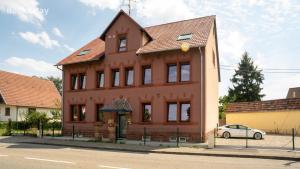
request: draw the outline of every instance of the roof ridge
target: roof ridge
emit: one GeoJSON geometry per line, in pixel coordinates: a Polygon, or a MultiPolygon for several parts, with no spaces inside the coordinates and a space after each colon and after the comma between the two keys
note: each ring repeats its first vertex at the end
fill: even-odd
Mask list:
{"type": "Polygon", "coordinates": [[[181,20],[171,22],[155,25],[143,27],[146,28],[144,29],[149,28],[159,26],[165,25],[178,23],[181,22],[194,20],[206,18],[211,17],[216,17],[216,15],[209,15],[207,16],[198,17],[194,18],[181,20]]]}
{"type": "Polygon", "coordinates": [[[279,99],[273,99],[269,100],[255,101],[241,102],[233,102],[228,104],[239,104],[254,103],[268,102],[275,101],[281,101],[296,100],[300,100],[300,98],[283,98],[279,99]]]}
{"type": "Polygon", "coordinates": [[[36,79],[48,81],[51,81],[47,79],[46,79],[36,76],[35,75],[31,76],[26,75],[13,72],[9,72],[4,70],[0,70],[0,72],[4,72],[4,73],[13,75],[25,77],[25,78],[36,79]]]}

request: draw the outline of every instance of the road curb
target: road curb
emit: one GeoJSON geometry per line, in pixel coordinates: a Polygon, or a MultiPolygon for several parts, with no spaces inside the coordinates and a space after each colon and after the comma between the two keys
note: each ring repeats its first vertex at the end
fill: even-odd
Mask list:
{"type": "Polygon", "coordinates": [[[58,144],[54,143],[36,142],[19,142],[22,143],[31,144],[48,145],[64,147],[70,147],[86,149],[90,149],[95,150],[95,149],[99,150],[118,151],[126,152],[145,153],[150,153],[163,154],[182,155],[204,156],[224,157],[243,158],[249,158],[264,159],[281,160],[296,161],[300,161],[300,158],[295,157],[281,156],[260,155],[242,154],[232,154],[212,153],[198,153],[182,152],[178,152],[160,151],[142,150],[138,150],[119,148],[104,147],[88,146],[74,145],[58,144]]]}

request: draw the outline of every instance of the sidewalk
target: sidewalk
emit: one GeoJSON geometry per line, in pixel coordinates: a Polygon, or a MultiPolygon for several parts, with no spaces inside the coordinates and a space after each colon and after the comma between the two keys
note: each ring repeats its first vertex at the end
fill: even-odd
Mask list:
{"type": "Polygon", "coordinates": [[[148,153],[173,154],[180,155],[189,155],[212,156],[228,157],[249,158],[255,158],[270,159],[285,160],[300,161],[300,151],[279,150],[273,149],[253,149],[249,148],[247,149],[243,148],[225,147],[217,147],[214,149],[207,149],[202,146],[184,147],[180,147],[152,146],[147,146],[136,144],[122,144],[106,143],[90,141],[81,137],[80,140],[69,140],[72,138],[64,137],[58,138],[44,137],[43,139],[39,138],[19,136],[13,136],[11,137],[0,137],[0,143],[8,143],[19,144],[23,143],[38,144],[50,145],[68,147],[85,148],[101,150],[133,152],[148,153]]]}

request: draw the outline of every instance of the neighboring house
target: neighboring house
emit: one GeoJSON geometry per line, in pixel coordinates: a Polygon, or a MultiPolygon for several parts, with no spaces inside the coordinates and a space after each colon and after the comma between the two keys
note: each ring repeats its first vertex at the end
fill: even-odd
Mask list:
{"type": "Polygon", "coordinates": [[[105,139],[124,139],[141,140],[144,134],[144,127],[147,131],[147,135],[151,135],[151,140],[162,141],[173,140],[177,126],[183,139],[192,142],[200,142],[205,140],[207,135],[212,132],[218,121],[218,83],[220,79],[216,24],[215,16],[210,16],[147,27],[142,27],[124,12],[120,11],[101,35],[58,63],[62,66],[63,74],[63,119],[64,125],[63,132],[66,136],[72,134],[73,124],[77,134],[92,137],[96,136],[105,139]],[[189,50],[184,52],[180,49],[189,50]]]}
{"type": "Polygon", "coordinates": [[[20,121],[24,120],[24,113],[29,112],[35,111],[44,112],[51,118],[51,110],[56,109],[60,109],[61,96],[54,85],[53,82],[36,77],[30,77],[13,73],[2,71],[0,71],[0,121],[8,121],[9,118],[13,121],[20,121]]]}
{"type": "Polygon", "coordinates": [[[286,98],[300,98],[300,87],[297,87],[293,88],[289,88],[288,93],[286,98]]]}
{"type": "Polygon", "coordinates": [[[241,124],[246,125],[252,128],[260,129],[265,131],[271,133],[287,134],[292,132],[292,128],[296,128],[298,132],[300,129],[300,98],[294,98],[290,99],[283,99],[264,101],[249,102],[231,103],[227,105],[226,112],[226,124],[241,124]]]}

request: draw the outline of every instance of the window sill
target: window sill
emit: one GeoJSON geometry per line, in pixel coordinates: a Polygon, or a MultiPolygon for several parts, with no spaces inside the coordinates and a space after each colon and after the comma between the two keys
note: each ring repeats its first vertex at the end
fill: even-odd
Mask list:
{"type": "Polygon", "coordinates": [[[75,90],[69,90],[69,92],[74,92],[87,91],[89,89],[75,89],[77,90],[73,89],[75,90]]]}
{"type": "Polygon", "coordinates": [[[194,82],[190,81],[184,81],[182,82],[166,82],[165,85],[178,85],[191,84],[194,82]]]}
{"type": "Polygon", "coordinates": [[[125,85],[124,88],[134,88],[136,86],[132,85],[125,85]]]}
{"type": "Polygon", "coordinates": [[[173,121],[175,122],[172,121],[170,122],[163,123],[166,125],[189,125],[194,124],[192,122],[188,121],[173,121]]]}

